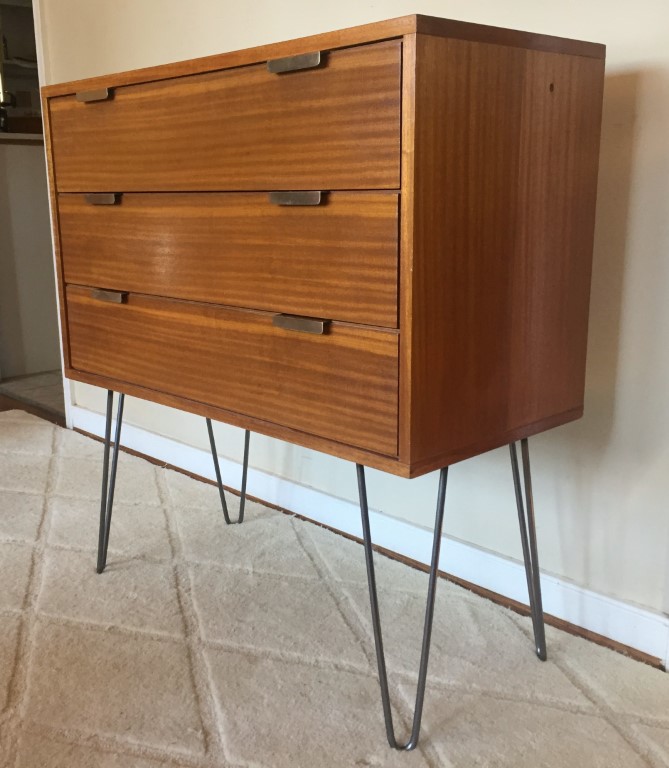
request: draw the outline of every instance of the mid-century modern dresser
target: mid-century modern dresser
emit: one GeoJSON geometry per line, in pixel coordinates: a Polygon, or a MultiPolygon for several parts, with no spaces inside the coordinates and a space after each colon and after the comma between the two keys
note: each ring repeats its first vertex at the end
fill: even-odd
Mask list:
{"type": "Polygon", "coordinates": [[[415,476],[580,417],[582,408],[604,62],[604,46],[421,16],[407,17],[232,53],[48,87],[43,90],[53,207],[66,376],[197,413],[406,477],[415,476]]]}
{"type": "MultiPolygon", "coordinates": [[[[537,656],[547,658],[527,437],[582,415],[604,59],[601,45],[419,16],[408,17],[233,53],[49,87],[43,91],[66,375],[108,389],[98,562],[100,574],[106,563],[124,397],[119,397],[114,456],[108,472],[113,391],[142,397],[247,429],[239,520],[243,519],[249,430],[356,461],[366,563],[383,709],[389,745],[409,751],[419,743],[449,464],[509,443],[537,656]],[[407,477],[441,469],[412,736],[403,744],[395,737],[377,598],[364,470],[366,465],[407,477]],[[524,500],[515,442],[522,439],[524,500]]],[[[225,521],[229,519],[210,421],[207,422],[225,521]]]]}

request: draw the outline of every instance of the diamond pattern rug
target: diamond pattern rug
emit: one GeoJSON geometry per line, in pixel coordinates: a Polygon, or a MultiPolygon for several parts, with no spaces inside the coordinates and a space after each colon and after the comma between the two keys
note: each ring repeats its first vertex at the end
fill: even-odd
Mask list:
{"type": "MultiPolygon", "coordinates": [[[[126,454],[121,454],[107,570],[100,576],[94,572],[102,446],[97,442],[15,410],[0,414],[0,764],[9,768],[301,768],[377,766],[628,768],[669,765],[669,675],[548,627],[549,660],[542,664],[534,657],[530,621],[442,580],[439,584],[422,740],[416,752],[401,755],[388,749],[382,718],[362,546],[314,525],[250,502],[243,526],[225,526],[216,488],[126,454]]],[[[411,721],[427,576],[377,554],[377,572],[396,723],[404,733],[411,721]]]]}

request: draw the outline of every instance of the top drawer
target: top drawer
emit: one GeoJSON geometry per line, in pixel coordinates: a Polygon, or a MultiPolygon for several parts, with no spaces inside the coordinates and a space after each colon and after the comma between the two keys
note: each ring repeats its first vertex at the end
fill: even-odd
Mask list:
{"type": "Polygon", "coordinates": [[[72,95],[50,99],[50,122],[56,186],[60,192],[103,191],[187,191],[297,189],[344,189],[399,188],[400,179],[400,93],[401,41],[394,40],[326,53],[320,67],[277,74],[270,73],[265,63],[221,71],[111,89],[109,99],[82,104],[72,95]]]}

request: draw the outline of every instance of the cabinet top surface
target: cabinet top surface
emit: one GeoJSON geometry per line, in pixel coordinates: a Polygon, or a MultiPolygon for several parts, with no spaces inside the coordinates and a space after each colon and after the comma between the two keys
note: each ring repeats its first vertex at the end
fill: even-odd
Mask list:
{"type": "Polygon", "coordinates": [[[331,49],[362,44],[416,33],[464,40],[603,59],[605,55],[605,46],[601,44],[422,15],[408,15],[396,18],[316,35],[173,63],[46,86],[42,88],[42,95],[47,98],[71,94],[81,90],[128,85],[260,63],[272,58],[301,54],[316,50],[331,49]]]}

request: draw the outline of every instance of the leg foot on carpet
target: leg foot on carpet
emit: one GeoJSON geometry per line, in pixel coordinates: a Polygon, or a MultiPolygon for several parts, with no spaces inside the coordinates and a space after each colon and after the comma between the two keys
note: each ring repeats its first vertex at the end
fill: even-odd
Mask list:
{"type": "Polygon", "coordinates": [[[525,438],[521,440],[521,448],[525,501],[523,497],[517,453],[515,442],[509,445],[510,450],[512,470],[518,513],[522,547],[528,588],[530,607],[534,633],[536,654],[540,660],[545,661],[547,657],[539,568],[534,509],[532,493],[528,440],[525,438]]]}
{"type": "Polygon", "coordinates": [[[394,731],[379,610],[374,567],[364,467],[358,463],[357,470],[364,543],[372,618],[383,709],[388,742],[392,748],[402,751],[411,751],[417,746],[419,738],[427,674],[438,572],[438,566],[445,501],[448,468],[442,468],[440,475],[433,543],[419,672],[411,735],[408,741],[403,744],[397,741],[394,731]]]}
{"type": "Polygon", "coordinates": [[[111,437],[113,402],[113,391],[108,389],[107,398],[106,421],[104,447],[103,470],[97,564],[97,573],[103,573],[106,564],[112,513],[122,422],[125,394],[119,394],[118,405],[111,470],[109,468],[109,460],[111,444],[111,437]]]}

